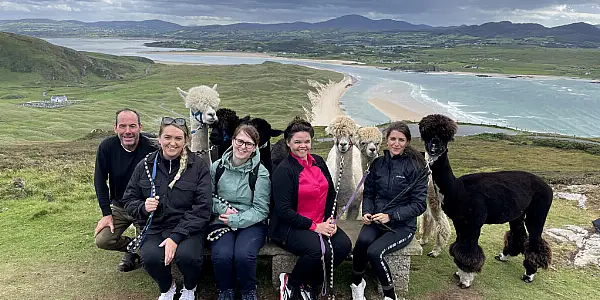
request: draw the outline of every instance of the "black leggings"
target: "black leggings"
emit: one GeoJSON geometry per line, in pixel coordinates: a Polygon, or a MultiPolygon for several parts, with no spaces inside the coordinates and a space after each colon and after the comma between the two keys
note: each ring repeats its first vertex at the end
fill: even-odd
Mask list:
{"type": "MultiPolygon", "coordinates": [[[[321,246],[319,237],[317,233],[309,230],[304,230],[291,228],[287,238],[286,244],[280,246],[284,249],[299,257],[288,281],[291,286],[298,287],[303,284],[308,284],[316,287],[323,282],[323,265],[321,259],[321,246]]],[[[351,251],[352,245],[350,240],[346,233],[339,227],[336,232],[330,240],[333,247],[334,257],[334,268],[342,263],[351,251]]],[[[331,271],[331,248],[327,237],[323,237],[326,252],[325,259],[327,272],[331,271]]]]}
{"type": "MultiPolygon", "coordinates": [[[[184,284],[185,288],[191,290],[196,286],[200,276],[203,259],[203,253],[204,235],[200,234],[196,234],[188,237],[178,244],[173,261],[171,263],[176,263],[184,278],[184,284]]],[[[168,291],[172,284],[172,280],[171,265],[165,266],[164,257],[165,259],[165,248],[158,245],[166,239],[160,234],[148,234],[145,241],[140,249],[140,254],[143,260],[143,264],[144,268],[147,272],[159,286],[160,292],[164,293],[168,291]]]]}
{"type": "Polygon", "coordinates": [[[355,274],[363,274],[369,261],[383,287],[389,287],[393,285],[392,279],[387,263],[384,259],[385,255],[401,249],[405,247],[410,243],[414,236],[414,232],[407,228],[395,228],[395,233],[382,229],[377,224],[363,225],[355,245],[353,253],[353,270],[355,274]]]}

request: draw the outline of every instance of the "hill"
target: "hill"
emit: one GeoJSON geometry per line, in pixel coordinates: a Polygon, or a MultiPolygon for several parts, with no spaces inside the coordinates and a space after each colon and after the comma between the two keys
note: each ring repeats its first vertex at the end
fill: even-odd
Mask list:
{"type": "Polygon", "coordinates": [[[0,31],[3,31],[39,37],[72,37],[91,36],[95,37],[110,36],[153,36],[183,28],[183,26],[173,23],[157,20],[133,21],[114,21],[84,22],[73,20],[61,20],[61,21],[46,19],[23,19],[21,20],[0,20],[0,31]]]}
{"type": "Polygon", "coordinates": [[[32,74],[36,80],[59,81],[79,83],[89,80],[119,80],[143,74],[146,65],[154,62],[148,59],[137,57],[123,57],[81,52],[68,48],[57,46],[43,40],[31,37],[10,33],[0,32],[0,70],[3,70],[2,74],[7,72],[32,74]]]}

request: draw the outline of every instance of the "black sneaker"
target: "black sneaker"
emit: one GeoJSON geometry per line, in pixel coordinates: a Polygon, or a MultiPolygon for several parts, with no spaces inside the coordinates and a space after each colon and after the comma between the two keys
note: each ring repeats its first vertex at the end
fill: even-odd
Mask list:
{"type": "Polygon", "coordinates": [[[122,259],[118,265],[117,269],[121,272],[129,272],[134,270],[140,267],[141,263],[141,259],[139,255],[137,253],[133,253],[127,252],[122,259]]]}

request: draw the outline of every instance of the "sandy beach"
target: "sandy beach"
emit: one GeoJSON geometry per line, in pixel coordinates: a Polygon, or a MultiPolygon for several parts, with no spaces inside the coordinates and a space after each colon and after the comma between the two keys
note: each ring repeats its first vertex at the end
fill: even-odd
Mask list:
{"type": "Polygon", "coordinates": [[[280,57],[273,55],[265,53],[241,52],[208,52],[186,51],[149,51],[141,53],[154,54],[181,55],[202,56],[214,56],[237,57],[245,57],[268,58],[276,58],[282,60],[305,61],[309,62],[322,63],[326,63],[338,65],[364,65],[364,63],[354,61],[346,60],[318,60],[314,59],[294,58],[280,57]]]}
{"type": "Polygon", "coordinates": [[[331,81],[327,84],[323,84],[315,81],[309,81],[309,83],[315,90],[307,93],[312,106],[311,113],[311,125],[328,126],[332,119],[338,116],[346,115],[340,106],[340,100],[344,93],[351,87],[354,80],[356,80],[349,76],[345,76],[340,82],[335,82],[331,81]]]}
{"type": "Polygon", "coordinates": [[[393,103],[393,102],[378,98],[368,98],[368,103],[388,117],[392,121],[418,121],[428,114],[434,112],[421,112],[393,103]]]}

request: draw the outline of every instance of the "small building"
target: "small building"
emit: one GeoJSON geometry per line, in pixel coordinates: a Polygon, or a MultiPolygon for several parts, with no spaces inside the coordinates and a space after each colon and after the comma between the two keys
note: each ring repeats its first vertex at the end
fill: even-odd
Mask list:
{"type": "Polygon", "coordinates": [[[50,102],[55,102],[57,103],[62,102],[66,102],[68,100],[66,95],[65,97],[64,95],[62,96],[52,96],[50,100],[50,102]]]}

